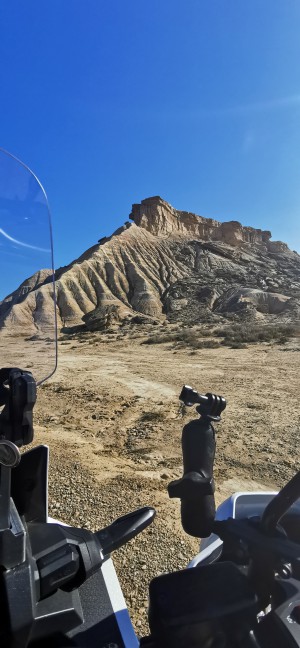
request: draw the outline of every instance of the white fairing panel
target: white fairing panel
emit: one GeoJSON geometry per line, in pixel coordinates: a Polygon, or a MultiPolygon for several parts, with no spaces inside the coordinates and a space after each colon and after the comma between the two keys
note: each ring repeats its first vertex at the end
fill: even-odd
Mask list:
{"type": "MultiPolygon", "coordinates": [[[[105,585],[115,617],[123,642],[125,648],[139,648],[139,642],[135,633],[117,575],[111,558],[107,558],[101,566],[101,570],[105,583],[105,585]]],[[[48,522],[59,524],[63,526],[69,526],[64,523],[54,518],[48,517],[48,522]]],[[[115,648],[120,648],[115,644],[111,644],[115,648]]]]}
{"type": "Polygon", "coordinates": [[[217,510],[216,515],[216,520],[224,520],[230,518],[228,517],[236,518],[236,509],[238,501],[242,498],[248,498],[249,500],[253,498],[253,496],[275,496],[278,492],[263,491],[258,492],[239,492],[235,493],[229,498],[220,504],[217,510]]]}
{"type": "MultiPolygon", "coordinates": [[[[237,517],[237,505],[243,500],[244,504],[239,511],[238,517],[243,517],[242,512],[245,508],[245,513],[244,517],[247,517],[246,509],[249,509],[246,505],[248,499],[249,502],[254,499],[265,499],[265,497],[271,498],[277,494],[276,492],[237,492],[224,501],[217,509],[215,519],[219,521],[237,517]]],[[[222,541],[216,534],[212,534],[207,538],[202,539],[200,545],[200,551],[190,563],[189,562],[188,568],[195,567],[205,560],[207,560],[212,553],[222,546],[222,541]]],[[[255,516],[255,507],[251,514],[255,516]]]]}
{"type": "Polygon", "coordinates": [[[138,648],[139,643],[134,631],[123,595],[112,560],[108,559],[102,565],[101,570],[104,577],[106,586],[119,628],[124,644],[128,648],[138,648]]]}

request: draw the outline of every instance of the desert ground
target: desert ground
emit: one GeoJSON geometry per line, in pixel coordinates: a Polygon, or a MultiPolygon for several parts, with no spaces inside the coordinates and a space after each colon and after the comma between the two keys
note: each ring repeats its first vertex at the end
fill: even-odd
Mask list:
{"type": "Polygon", "coordinates": [[[136,629],[142,633],[147,631],[147,597],[149,579],[159,573],[184,567],[197,551],[199,541],[184,534],[180,524],[179,502],[168,499],[167,484],[182,474],[180,441],[182,426],[197,413],[180,405],[178,397],[184,382],[204,393],[211,391],[224,396],[228,405],[217,427],[217,447],[215,473],[217,503],[237,490],[276,490],[299,468],[298,453],[298,433],[300,422],[299,377],[300,359],[298,339],[292,339],[283,345],[267,343],[236,349],[226,347],[192,350],[171,344],[143,344],[148,334],[136,331],[122,335],[115,333],[91,333],[60,338],[58,368],[53,377],[39,387],[38,400],[35,410],[35,442],[49,444],[51,456],[49,503],[50,514],[76,526],[85,526],[94,530],[108,524],[116,517],[144,505],[153,505],[158,513],[153,525],[114,555],[114,561],[136,629]]]}

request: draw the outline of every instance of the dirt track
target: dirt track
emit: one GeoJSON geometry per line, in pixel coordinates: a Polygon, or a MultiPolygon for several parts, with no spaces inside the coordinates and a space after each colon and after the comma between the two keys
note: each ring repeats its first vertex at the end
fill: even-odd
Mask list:
{"type": "Polygon", "coordinates": [[[276,489],[292,476],[299,465],[297,453],[300,406],[298,394],[300,356],[298,342],[294,340],[282,346],[263,345],[234,350],[225,348],[194,351],[173,348],[168,345],[142,345],[143,336],[137,338],[94,335],[60,343],[58,372],[40,389],[35,417],[37,441],[47,443],[51,449],[50,512],[70,523],[95,528],[108,524],[116,516],[143,505],[152,505],[158,510],[154,526],[116,554],[115,562],[137,629],[146,630],[147,585],[149,578],[165,570],[183,567],[197,550],[198,540],[189,538],[181,529],[178,502],[167,499],[166,484],[181,474],[180,438],[182,426],[194,413],[179,406],[178,395],[184,382],[205,392],[211,391],[224,395],[229,402],[222,421],[217,427],[216,492],[217,502],[237,490],[254,489],[276,489]]]}
{"type": "Polygon", "coordinates": [[[106,472],[128,473],[131,469],[146,476],[160,478],[159,456],[165,465],[171,461],[172,472],[180,470],[180,439],[182,423],[193,415],[193,410],[182,411],[179,405],[178,396],[183,383],[191,384],[204,392],[209,390],[224,395],[228,403],[222,422],[217,428],[218,440],[217,465],[218,479],[218,491],[224,491],[226,479],[252,479],[265,484],[280,483],[293,469],[296,459],[294,450],[300,415],[300,406],[298,402],[298,381],[299,361],[298,344],[292,341],[284,346],[259,345],[237,350],[222,348],[196,351],[175,350],[168,345],[142,345],[143,338],[118,340],[113,336],[106,336],[106,342],[97,342],[95,336],[80,343],[68,342],[60,343],[58,371],[41,389],[36,414],[40,425],[47,428],[47,437],[66,447],[75,443],[85,448],[81,461],[88,463],[96,479],[103,480],[103,464],[106,472]]]}

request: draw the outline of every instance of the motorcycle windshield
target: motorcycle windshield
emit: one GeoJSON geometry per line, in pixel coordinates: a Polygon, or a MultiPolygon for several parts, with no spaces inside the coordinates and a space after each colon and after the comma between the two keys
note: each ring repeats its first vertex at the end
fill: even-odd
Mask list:
{"type": "Polygon", "coordinates": [[[31,371],[38,385],[55,372],[57,357],[55,299],[51,221],[48,203],[44,189],[30,169],[10,154],[0,149],[0,328],[0,367],[15,367],[31,371]]]}

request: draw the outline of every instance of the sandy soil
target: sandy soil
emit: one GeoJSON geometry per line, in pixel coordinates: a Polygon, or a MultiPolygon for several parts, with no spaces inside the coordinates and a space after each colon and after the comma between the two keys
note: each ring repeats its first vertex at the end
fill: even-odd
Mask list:
{"type": "Polygon", "coordinates": [[[261,345],[235,350],[224,347],[197,351],[175,349],[170,345],[144,345],[145,334],[137,334],[135,338],[116,334],[98,335],[94,334],[60,342],[58,370],[54,376],[40,388],[35,414],[36,441],[49,444],[51,452],[50,512],[70,523],[95,528],[108,524],[116,516],[148,503],[157,509],[157,517],[153,529],[145,532],[139,538],[116,554],[116,564],[136,626],[142,631],[146,629],[147,585],[149,578],[162,571],[183,567],[197,550],[198,540],[189,538],[180,527],[179,502],[169,500],[166,489],[168,482],[181,475],[181,458],[180,439],[183,424],[195,415],[192,411],[179,405],[178,396],[185,382],[203,392],[211,391],[225,396],[228,404],[221,423],[217,424],[216,497],[218,503],[234,491],[252,489],[273,490],[282,485],[299,467],[297,448],[300,413],[299,384],[300,347],[295,339],[282,346],[261,345]]]}
{"type": "Polygon", "coordinates": [[[180,441],[182,425],[195,415],[193,409],[182,408],[177,398],[184,383],[190,384],[204,393],[211,391],[226,396],[227,408],[217,429],[218,444],[216,464],[217,496],[218,501],[231,492],[233,485],[241,487],[251,480],[265,488],[279,486],[295,471],[298,458],[296,452],[300,414],[300,404],[298,394],[299,382],[298,378],[300,359],[298,341],[292,341],[283,346],[260,345],[236,350],[223,348],[194,351],[183,349],[176,350],[170,344],[150,345],[141,344],[145,337],[118,339],[116,335],[82,337],[80,341],[64,341],[60,343],[58,369],[54,376],[40,388],[36,416],[40,436],[52,446],[52,441],[71,457],[73,452],[96,479],[102,482],[108,477],[134,474],[149,479],[149,495],[153,480],[161,480],[163,471],[172,479],[181,473],[180,441]]]}

